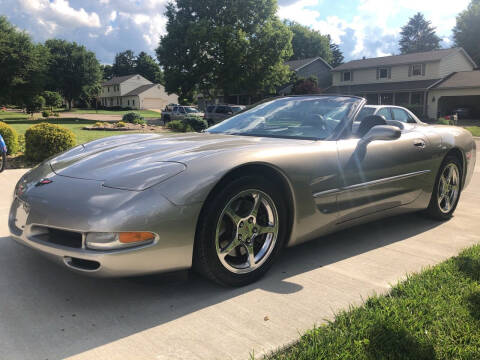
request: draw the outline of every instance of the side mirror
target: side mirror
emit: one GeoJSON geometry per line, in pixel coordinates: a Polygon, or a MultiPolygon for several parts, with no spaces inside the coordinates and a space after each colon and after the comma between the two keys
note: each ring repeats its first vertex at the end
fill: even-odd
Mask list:
{"type": "Polygon", "coordinates": [[[365,145],[373,141],[378,140],[393,140],[398,139],[401,135],[401,130],[397,127],[389,125],[378,125],[371,128],[364,136],[360,141],[365,145]]]}

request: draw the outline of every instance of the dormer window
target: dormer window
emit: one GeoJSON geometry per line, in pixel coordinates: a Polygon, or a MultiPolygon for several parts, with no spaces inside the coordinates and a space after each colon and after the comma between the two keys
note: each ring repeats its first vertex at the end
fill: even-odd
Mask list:
{"type": "Polygon", "coordinates": [[[342,77],[342,81],[351,81],[353,80],[352,73],[351,71],[344,71],[344,73],[343,71],[341,75],[342,77]]]}

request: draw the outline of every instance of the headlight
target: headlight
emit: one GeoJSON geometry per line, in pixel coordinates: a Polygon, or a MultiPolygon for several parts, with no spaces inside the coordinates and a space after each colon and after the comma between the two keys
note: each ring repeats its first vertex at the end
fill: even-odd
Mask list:
{"type": "Polygon", "coordinates": [[[88,233],[86,237],[86,247],[90,249],[99,250],[108,250],[125,248],[149,244],[155,240],[156,236],[150,232],[131,232],[109,233],[102,233],[88,233]]]}

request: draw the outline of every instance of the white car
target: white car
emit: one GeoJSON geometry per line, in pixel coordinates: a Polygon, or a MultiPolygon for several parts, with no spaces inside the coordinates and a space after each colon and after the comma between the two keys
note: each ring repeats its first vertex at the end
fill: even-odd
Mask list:
{"type": "Polygon", "coordinates": [[[362,109],[357,118],[359,122],[364,118],[371,115],[375,115],[384,116],[385,120],[390,121],[394,120],[399,121],[403,123],[415,123],[422,122],[411,111],[403,107],[391,105],[365,105],[362,109]]]}

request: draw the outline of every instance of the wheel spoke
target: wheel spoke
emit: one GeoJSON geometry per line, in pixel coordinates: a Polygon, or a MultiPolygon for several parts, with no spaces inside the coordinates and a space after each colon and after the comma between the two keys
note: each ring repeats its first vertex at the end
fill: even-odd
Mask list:
{"type": "Polygon", "coordinates": [[[276,229],[276,226],[272,226],[269,225],[265,226],[258,226],[257,229],[257,235],[267,234],[270,233],[274,233],[276,229]]]}
{"type": "Polygon", "coordinates": [[[450,209],[451,205],[450,201],[450,197],[449,196],[445,196],[444,198],[445,204],[445,211],[447,211],[447,213],[450,209]]]}
{"type": "Polygon", "coordinates": [[[453,175],[453,170],[452,166],[449,166],[448,169],[448,173],[446,177],[446,180],[447,184],[450,183],[451,180],[453,175]]]}
{"type": "Polygon", "coordinates": [[[241,243],[235,238],[223,249],[221,249],[220,254],[224,257],[227,255],[235,248],[241,243]]]}
{"type": "Polygon", "coordinates": [[[233,222],[235,226],[239,226],[238,225],[241,220],[241,217],[237,215],[233,209],[229,208],[225,210],[225,215],[229,216],[233,222]]]}
{"type": "Polygon", "coordinates": [[[255,266],[255,257],[253,244],[251,245],[247,245],[246,247],[248,254],[248,260],[250,268],[254,268],[255,266]]]}
{"type": "Polygon", "coordinates": [[[260,193],[254,193],[256,194],[252,194],[253,200],[254,198],[254,203],[251,211],[250,212],[250,216],[257,217],[259,208],[262,201],[262,197],[260,193]]]}

